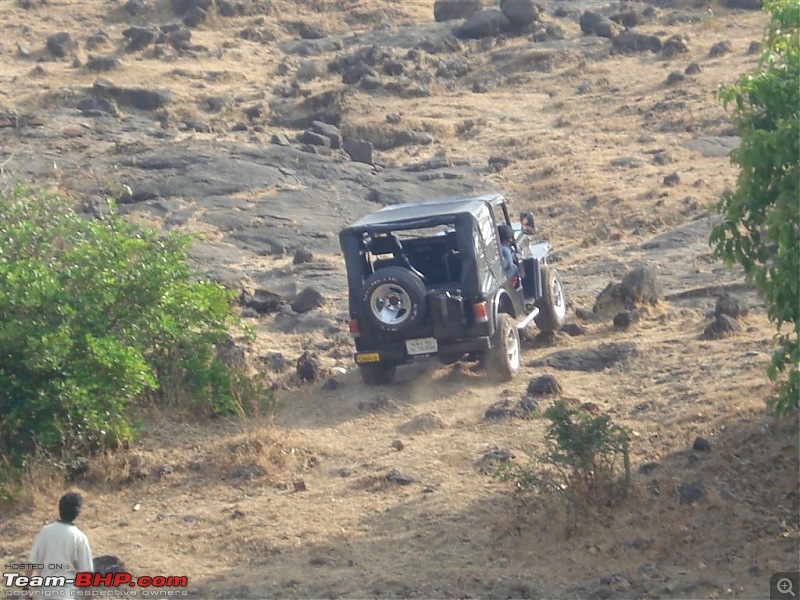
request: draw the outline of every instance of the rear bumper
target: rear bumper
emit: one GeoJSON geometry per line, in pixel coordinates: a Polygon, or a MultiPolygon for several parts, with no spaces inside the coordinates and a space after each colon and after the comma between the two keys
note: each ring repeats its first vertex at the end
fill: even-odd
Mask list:
{"type": "Polygon", "coordinates": [[[419,357],[441,355],[457,355],[472,352],[483,352],[492,348],[489,336],[483,336],[468,339],[438,342],[438,351],[430,354],[414,355],[409,355],[406,350],[404,342],[387,344],[371,349],[365,349],[354,354],[355,362],[359,364],[379,363],[402,364],[419,357]]]}

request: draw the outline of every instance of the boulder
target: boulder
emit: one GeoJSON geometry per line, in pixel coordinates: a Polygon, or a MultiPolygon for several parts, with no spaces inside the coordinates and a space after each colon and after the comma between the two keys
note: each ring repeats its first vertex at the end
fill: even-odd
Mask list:
{"type": "Polygon", "coordinates": [[[156,41],[160,33],[157,27],[153,26],[134,26],[125,29],[122,33],[123,37],[127,40],[125,51],[130,53],[140,51],[156,41]]]}
{"type": "Polygon", "coordinates": [[[89,71],[100,72],[115,70],[120,66],[119,60],[113,56],[91,56],[90,54],[85,66],[89,71]]]}
{"type": "Polygon", "coordinates": [[[333,125],[319,121],[313,121],[311,127],[311,131],[322,136],[327,137],[330,141],[330,147],[333,149],[339,149],[342,145],[342,137],[339,128],[333,125]]]}
{"type": "Polygon", "coordinates": [[[579,23],[582,32],[587,35],[594,35],[611,39],[620,33],[620,27],[614,22],[597,12],[587,10],[580,16],[579,23]]]}
{"type": "Polygon", "coordinates": [[[500,10],[494,9],[489,9],[471,15],[454,33],[459,37],[470,39],[475,39],[496,36],[509,30],[511,25],[508,19],[500,10]]]}
{"type": "Polygon", "coordinates": [[[320,365],[318,357],[315,355],[306,351],[298,359],[296,363],[296,374],[301,381],[314,381],[320,376],[320,365]]]}
{"type": "Polygon", "coordinates": [[[642,34],[631,32],[624,32],[613,38],[612,54],[626,54],[638,52],[660,52],[662,48],[662,42],[658,36],[642,34]]]}
{"type": "Polygon", "coordinates": [[[734,318],[746,317],[749,313],[749,308],[739,299],[728,293],[724,293],[717,298],[715,309],[715,316],[724,315],[734,318]]]}
{"type": "Polygon", "coordinates": [[[500,7],[501,11],[505,15],[512,27],[519,28],[528,26],[539,18],[539,10],[536,4],[531,0],[501,0],[500,7]]]}
{"type": "Polygon", "coordinates": [[[63,58],[75,52],[78,48],[78,42],[72,35],[66,32],[61,32],[48,36],[46,44],[48,49],[52,55],[58,58],[63,58]]]}
{"type": "Polygon", "coordinates": [[[373,156],[373,147],[372,143],[361,139],[353,138],[349,138],[343,142],[343,148],[353,161],[370,165],[374,165],[373,156]]]}
{"type": "Polygon", "coordinates": [[[319,291],[311,287],[307,287],[300,292],[291,304],[292,310],[297,313],[304,313],[309,312],[314,309],[323,306],[325,302],[324,298],[319,291]]]}
{"type": "Polygon", "coordinates": [[[709,51],[709,57],[718,57],[723,56],[732,52],[733,51],[731,43],[727,40],[723,40],[714,44],[709,51]]]}
{"type": "Polygon", "coordinates": [[[762,0],[725,0],[726,7],[735,9],[752,10],[761,10],[763,5],[762,0]]]}
{"type": "Polygon", "coordinates": [[[457,19],[464,19],[469,17],[482,9],[482,0],[436,0],[434,4],[434,17],[437,22],[440,22],[457,19]]]}

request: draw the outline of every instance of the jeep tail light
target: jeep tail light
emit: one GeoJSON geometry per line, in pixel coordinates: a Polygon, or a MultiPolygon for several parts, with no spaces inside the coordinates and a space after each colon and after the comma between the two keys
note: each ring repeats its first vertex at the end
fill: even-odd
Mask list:
{"type": "Polygon", "coordinates": [[[473,312],[476,322],[488,322],[488,315],[487,302],[484,301],[473,304],[473,312]]]}
{"type": "Polygon", "coordinates": [[[360,334],[360,324],[358,319],[351,319],[349,322],[349,330],[350,334],[354,337],[358,337],[360,334]]]}

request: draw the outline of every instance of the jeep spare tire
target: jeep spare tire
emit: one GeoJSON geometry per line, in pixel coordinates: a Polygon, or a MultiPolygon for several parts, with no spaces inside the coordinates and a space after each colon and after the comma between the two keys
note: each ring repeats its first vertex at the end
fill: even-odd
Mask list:
{"type": "Polygon", "coordinates": [[[410,330],[422,322],[427,312],[425,285],[417,275],[402,267],[386,267],[375,272],[365,280],[361,302],[364,314],[373,326],[385,332],[398,333],[410,330]]]}
{"type": "Polygon", "coordinates": [[[561,329],[566,320],[566,299],[562,283],[556,270],[548,266],[544,266],[541,270],[542,278],[542,296],[537,300],[536,305],[540,311],[534,320],[541,332],[553,332],[561,329]]]}

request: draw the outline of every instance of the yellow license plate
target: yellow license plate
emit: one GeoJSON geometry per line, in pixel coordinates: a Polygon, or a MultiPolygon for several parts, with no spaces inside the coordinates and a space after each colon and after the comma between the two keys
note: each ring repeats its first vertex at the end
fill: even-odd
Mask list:
{"type": "Polygon", "coordinates": [[[356,363],[374,363],[380,361],[380,357],[378,353],[365,353],[356,355],[356,363]]]}

